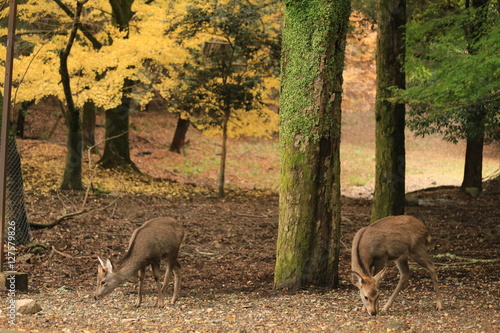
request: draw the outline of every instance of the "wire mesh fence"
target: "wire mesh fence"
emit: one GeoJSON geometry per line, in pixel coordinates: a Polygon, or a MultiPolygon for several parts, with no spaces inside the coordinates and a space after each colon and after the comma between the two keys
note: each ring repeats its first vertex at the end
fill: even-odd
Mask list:
{"type": "Polygon", "coordinates": [[[24,184],[21,164],[21,160],[16,140],[15,135],[9,135],[8,141],[7,160],[7,166],[6,173],[7,177],[6,182],[6,202],[5,206],[6,234],[14,237],[14,243],[17,245],[23,245],[29,243],[31,239],[29,227],[29,222],[26,210],[26,205],[24,191],[24,184]]]}

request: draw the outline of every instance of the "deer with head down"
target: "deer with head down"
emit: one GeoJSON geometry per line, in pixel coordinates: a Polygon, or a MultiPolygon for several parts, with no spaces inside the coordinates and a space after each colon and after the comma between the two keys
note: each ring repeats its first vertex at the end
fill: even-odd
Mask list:
{"type": "Polygon", "coordinates": [[[407,216],[391,216],[379,220],[366,227],[360,229],[354,237],[352,247],[352,283],[359,289],[362,302],[369,314],[376,315],[379,311],[379,285],[386,271],[386,264],[390,261],[394,261],[400,273],[400,280],[395,290],[383,308],[386,312],[409,279],[410,273],[408,258],[412,259],[427,270],[432,280],[437,297],[436,308],[441,311],[443,303],[439,289],[437,275],[434,265],[428,257],[427,249],[431,239],[427,228],[424,223],[415,217],[407,216]]]}
{"type": "Polygon", "coordinates": [[[114,289],[128,280],[137,273],[139,278],[138,289],[138,296],[135,305],[140,306],[142,299],[142,288],[146,267],[151,265],[153,274],[158,290],[158,297],[156,302],[156,306],[163,307],[163,295],[172,275],[174,276],[174,291],[170,304],[174,304],[178,297],[180,289],[181,272],[180,265],[177,259],[180,246],[184,238],[185,232],[181,224],[171,218],[165,217],[161,217],[150,220],[135,230],[132,235],[129,244],[128,249],[126,253],[117,264],[113,264],[109,259],[103,260],[99,257],[99,261],[97,281],[97,285],[95,293],[95,299],[97,300],[111,293],[114,289]],[[160,265],[161,259],[165,261],[167,265],[162,288],[160,282],[160,265]]]}

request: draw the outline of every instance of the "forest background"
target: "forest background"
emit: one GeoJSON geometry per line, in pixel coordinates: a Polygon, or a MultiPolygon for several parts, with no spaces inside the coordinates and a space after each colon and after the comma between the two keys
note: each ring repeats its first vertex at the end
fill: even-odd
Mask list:
{"type": "MultiPolygon", "coordinates": [[[[98,194],[104,194],[108,199],[119,197],[124,204],[119,214],[107,209],[108,218],[93,212],[91,216],[98,217],[103,239],[88,236],[88,231],[95,227],[88,215],[76,220],[84,230],[81,234],[75,233],[74,225],[57,227],[45,233],[35,231],[35,239],[44,239],[45,250],[27,248],[24,266],[41,276],[46,272],[47,279],[37,279],[34,285],[36,291],[53,290],[54,304],[64,300],[65,286],[83,296],[82,306],[88,305],[88,293],[93,282],[89,278],[79,287],[78,280],[83,271],[89,277],[88,266],[94,264],[92,258],[103,246],[107,255],[115,255],[124,248],[130,227],[159,212],[171,213],[184,220],[189,216],[193,235],[186,248],[187,265],[186,294],[198,293],[210,287],[205,269],[203,281],[195,282],[198,268],[204,260],[226,270],[227,286],[217,287],[216,291],[230,292],[230,287],[238,286],[234,290],[255,290],[258,297],[269,285],[273,238],[276,211],[262,202],[252,204],[238,199],[240,195],[252,197],[255,193],[274,205],[279,176],[278,143],[272,129],[265,138],[249,136],[228,139],[228,159],[227,180],[231,194],[226,202],[234,207],[224,206],[226,201],[213,201],[212,195],[218,182],[220,138],[204,134],[198,129],[190,128],[182,154],[170,152],[169,147],[177,120],[176,115],[165,113],[166,106],[162,100],[154,99],[146,110],[139,108],[131,112],[130,140],[131,158],[143,175],[98,169],[94,167],[98,156],[84,154],[85,163],[83,184],[88,184],[92,178],[95,202],[86,206],[103,207],[98,194]],[[238,244],[240,230],[234,221],[246,214],[257,220],[271,221],[262,223],[267,255],[263,261],[265,269],[254,268],[250,271],[246,287],[239,285],[239,277],[229,274],[230,258],[241,258],[235,249],[247,248],[238,244]],[[228,217],[221,212],[213,214],[226,217],[224,225],[214,223],[214,228],[229,228],[229,232],[210,232],[211,239],[202,239],[202,228],[197,221],[203,220],[203,214],[211,215],[214,209],[234,214],[228,217]],[[107,227],[108,223],[118,224],[115,219],[131,222],[131,225],[121,225],[115,237],[103,234],[115,232],[107,227]],[[69,230],[79,240],[70,245],[64,238],[69,230]],[[82,264],[70,269],[64,266],[74,259],[82,260],[82,264]],[[49,269],[45,263],[55,256],[54,267],[49,269]],[[252,283],[251,274],[260,283],[256,288],[252,283]],[[207,202],[200,201],[199,194],[209,197],[207,202]],[[187,213],[194,207],[199,211],[198,215],[187,213]],[[238,207],[250,208],[248,212],[238,212],[238,207]],[[175,207],[184,207],[186,211],[177,211],[175,207]],[[90,253],[84,249],[92,244],[90,253]]],[[[374,167],[373,111],[374,89],[374,43],[376,36],[369,23],[364,23],[364,30],[350,34],[346,57],[342,157],[342,172],[343,194],[352,197],[371,198],[374,167]]],[[[63,111],[58,101],[44,96],[43,103],[28,108],[26,123],[26,139],[19,140],[23,163],[30,217],[35,222],[49,222],[62,214],[73,211],[80,205],[81,197],[59,191],[64,164],[66,132],[63,111]]],[[[459,185],[462,177],[464,145],[445,142],[437,134],[417,139],[408,131],[407,166],[407,191],[442,185],[459,185]]],[[[497,142],[485,147],[484,174],[488,180],[498,174],[499,150],[497,142]]],[[[218,312],[224,326],[238,321],[213,302],[213,288],[209,295],[200,294],[208,305],[195,310],[196,314],[218,312]]],[[[347,204],[354,224],[345,228],[346,240],[354,227],[367,222],[366,212],[358,214],[357,204],[366,208],[366,201],[358,201],[353,205],[347,204]]],[[[63,328],[65,324],[63,318],[72,315],[64,311],[61,317],[52,317],[55,307],[47,302],[48,311],[39,318],[50,318],[43,326],[63,328]]],[[[117,321],[135,327],[148,318],[145,314],[134,315],[126,308],[124,316],[117,315],[117,321]]],[[[103,151],[105,114],[97,112],[96,144],[103,151]]],[[[485,290],[493,290],[496,282],[487,278],[484,265],[478,274],[488,286],[485,290]]],[[[312,300],[334,302],[336,297],[334,293],[314,295],[312,300]]],[[[242,241],[254,251],[265,251],[255,244],[255,235],[242,241]]],[[[385,325],[383,321],[363,321],[363,325],[373,328],[385,325]]],[[[187,297],[183,308],[192,306],[196,299],[187,297]]],[[[349,296],[341,295],[337,302],[351,303],[349,296]]],[[[449,239],[439,232],[442,248],[449,239]]],[[[217,314],[213,313],[210,325],[217,326],[217,314]]],[[[442,274],[452,281],[453,271],[447,271],[442,274]]],[[[448,219],[454,218],[453,208],[448,208],[448,219]]],[[[237,293],[227,296],[228,300],[239,299],[237,293]]],[[[494,246],[492,252],[484,251],[485,261],[495,250],[494,246]]],[[[495,308],[490,302],[484,302],[486,309],[495,308]]],[[[448,201],[456,194],[442,194],[448,201]]],[[[390,318],[399,322],[407,323],[408,319],[390,318]]],[[[356,327],[357,323],[346,322],[347,327],[356,327]]],[[[85,326],[85,321],[77,321],[74,325],[85,326]]],[[[256,300],[252,300],[244,306],[252,307],[256,300]]],[[[146,325],[154,326],[154,320],[149,320],[146,325]]],[[[470,199],[460,198],[460,205],[470,199]]],[[[452,309],[458,312],[459,301],[452,309]]],[[[208,224],[218,219],[207,218],[208,224]]],[[[298,302],[309,302],[299,297],[298,302]]],[[[348,282],[344,281],[343,288],[347,288],[348,282]]],[[[180,312],[173,316],[179,320],[180,312]]],[[[58,74],[52,69],[49,74],[58,74]]],[[[247,251],[249,257],[255,254],[247,251]]]]}
{"type": "MultiPolygon", "coordinates": [[[[207,119],[208,113],[201,113],[202,119],[184,109],[172,93],[172,88],[178,89],[176,77],[170,74],[158,79],[158,71],[175,72],[172,68],[186,60],[190,49],[200,47],[204,41],[213,38],[207,34],[198,34],[182,47],[164,40],[160,31],[167,28],[158,24],[169,20],[159,20],[149,13],[155,12],[155,7],[145,6],[135,9],[144,16],[138,16],[133,26],[137,34],[130,34],[127,39],[108,45],[106,51],[95,52],[93,45],[84,39],[72,49],[69,63],[74,77],[75,102],[78,108],[82,108],[90,95],[97,107],[110,108],[119,104],[121,87],[120,83],[128,74],[140,79],[132,91],[133,105],[132,117],[140,118],[147,108],[165,113],[165,126],[176,116],[188,119],[193,118],[198,130],[193,127],[182,155],[168,153],[167,148],[174,135],[166,130],[147,134],[157,138],[148,140],[164,148],[163,155],[169,158],[151,156],[148,149],[130,146],[134,161],[144,173],[154,177],[166,177],[181,181],[189,176],[194,183],[213,186],[219,166],[219,144],[210,141],[214,134],[220,133],[220,121],[207,119]],[[196,148],[210,153],[203,160],[188,152],[197,138],[209,146],[196,148]],[[158,167],[152,168],[148,164],[141,168],[142,160],[160,159],[158,167]],[[131,73],[123,69],[146,60],[146,65],[131,73]],[[96,73],[105,73],[105,79],[100,78],[94,84],[96,73]],[[145,76],[145,68],[150,72],[149,76],[145,76]]],[[[30,26],[24,32],[22,23],[19,29],[22,40],[17,47],[20,54],[28,53],[15,62],[14,86],[22,82],[21,89],[16,89],[14,99],[18,106],[16,110],[18,122],[26,115],[22,137],[49,140],[58,136],[61,144],[66,131],[64,124],[67,111],[64,105],[64,92],[60,84],[58,50],[66,44],[66,38],[51,28],[51,22],[60,21],[70,24],[72,19],[62,11],[55,2],[47,2],[41,10],[51,17],[44,22],[37,15],[40,4],[21,6],[19,19],[36,22],[42,32],[29,33],[30,26]],[[36,109],[45,108],[50,117],[41,122],[35,119],[36,109]],[[35,56],[28,55],[31,48],[35,56]]],[[[375,140],[369,134],[374,132],[374,121],[370,114],[374,104],[375,92],[375,74],[374,53],[376,33],[372,21],[356,15],[352,17],[353,26],[347,47],[343,107],[344,117],[343,136],[351,130],[358,142],[345,142],[342,146],[342,187],[345,194],[369,197],[373,189],[374,157],[375,140]]],[[[249,151],[228,159],[228,183],[247,188],[278,189],[278,161],[276,136],[278,123],[275,104],[278,79],[275,73],[262,88],[270,92],[264,101],[267,107],[241,112],[233,117],[230,123],[229,134],[233,138],[244,137],[246,142],[257,144],[256,152],[249,151]],[[240,163],[242,154],[255,156],[250,168],[240,163]],[[256,182],[250,183],[244,179],[250,173],[263,176],[256,182]],[[266,153],[264,157],[257,157],[255,152],[266,153]]],[[[464,148],[463,141],[453,144],[442,142],[438,135],[417,138],[407,129],[408,142],[407,171],[408,191],[440,184],[458,185],[463,169],[464,148]],[[425,154],[418,148],[431,146],[433,150],[424,148],[425,154]],[[445,181],[434,180],[438,176],[445,181]]],[[[487,178],[498,174],[498,143],[494,141],[485,151],[483,175],[487,178]]],[[[103,111],[97,111],[97,127],[93,141],[102,154],[105,140],[103,111]]],[[[274,8],[266,18],[275,24],[270,30],[279,31],[279,10],[274,8]]],[[[170,2],[172,7],[170,20],[178,16],[186,4],[170,2]]],[[[53,184],[52,190],[59,186],[59,175],[54,174],[51,180],[44,180],[44,184],[53,184]]],[[[144,131],[137,121],[131,123],[130,135],[144,131]]],[[[89,21],[95,20],[91,14],[86,14],[89,21]]],[[[105,0],[101,6],[110,6],[105,0]]],[[[92,155],[93,160],[101,156],[92,155]]]]}

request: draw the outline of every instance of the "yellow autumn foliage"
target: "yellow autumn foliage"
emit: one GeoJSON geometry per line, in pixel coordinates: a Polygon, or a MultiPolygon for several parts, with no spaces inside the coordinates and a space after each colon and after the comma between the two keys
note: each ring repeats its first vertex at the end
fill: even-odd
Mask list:
{"type": "MultiPolygon", "coordinates": [[[[82,22],[96,31],[94,35],[104,46],[99,50],[94,50],[91,44],[81,33],[72,48],[68,63],[74,100],[77,107],[81,107],[88,99],[92,99],[96,105],[107,109],[117,106],[121,101],[123,83],[126,78],[139,81],[143,84],[151,84],[143,64],[146,59],[156,62],[167,68],[170,64],[180,63],[185,57],[185,51],[173,44],[171,40],[165,38],[164,33],[168,23],[165,19],[164,8],[168,8],[169,1],[159,0],[147,5],[139,2],[133,5],[137,13],[131,23],[128,38],[124,38],[125,34],[114,27],[111,20],[111,8],[108,0],[91,0],[85,6],[82,22]]],[[[72,20],[54,1],[48,0],[39,1],[30,0],[18,6],[19,20],[33,24],[31,29],[18,29],[19,38],[17,42],[23,45],[32,45],[33,51],[28,55],[18,56],[14,62],[13,84],[16,89],[15,102],[19,102],[31,100],[40,101],[43,97],[51,95],[64,100],[59,71],[59,52],[66,46],[68,29],[72,26],[72,20]],[[37,26],[53,30],[39,32],[37,26]]],[[[151,100],[153,93],[142,91],[136,96],[143,105],[151,100]]],[[[73,9],[75,1],[62,1],[68,8],[73,9]]],[[[8,16],[8,9],[0,13],[0,18],[8,16]]],[[[4,61],[5,52],[2,46],[0,61],[4,61]]],[[[5,28],[0,31],[0,36],[5,36],[7,32],[5,28]]],[[[171,76],[164,80],[173,80],[171,76]]]]}
{"type": "MultiPolygon", "coordinates": [[[[270,77],[262,77],[264,84],[256,87],[253,91],[248,91],[253,95],[261,95],[265,104],[250,111],[244,110],[232,110],[228,126],[228,136],[233,138],[243,136],[257,136],[270,137],[277,132],[279,124],[279,116],[277,112],[279,101],[276,96],[279,88],[279,76],[270,77]]],[[[182,46],[193,49],[200,48],[203,43],[213,40],[222,40],[232,45],[237,45],[236,38],[215,27],[221,24],[212,24],[212,27],[202,31],[198,31],[195,35],[182,40],[182,46]]],[[[208,114],[194,115],[182,110],[176,110],[182,118],[189,119],[197,124],[197,128],[209,136],[221,134],[222,130],[208,114]]],[[[187,13],[187,8],[194,5],[201,10],[209,12],[215,7],[229,4],[232,11],[236,13],[240,10],[238,1],[231,0],[207,1],[198,1],[193,4],[189,2],[177,0],[179,10],[183,5],[187,13]]],[[[254,22],[257,29],[273,31],[281,31],[281,24],[282,8],[278,4],[275,11],[270,14],[263,16],[261,22],[254,22]]],[[[268,58],[267,50],[261,50],[251,59],[246,60],[246,69],[243,75],[250,77],[260,76],[255,71],[253,62],[268,58]]],[[[205,94],[203,104],[217,110],[218,104],[217,97],[213,91],[204,90],[199,92],[205,94]]],[[[214,83],[222,84],[226,79],[228,84],[239,84],[230,76],[224,79],[221,77],[213,79],[214,83]]],[[[262,0],[260,1],[247,1],[253,4],[261,4],[269,2],[262,0]]],[[[181,15],[173,19],[173,24],[183,19],[181,15]]],[[[220,16],[219,20],[227,20],[229,16],[220,16]]],[[[182,83],[178,83],[180,88],[182,89],[182,83]]]]}
{"type": "MultiPolygon", "coordinates": [[[[217,36],[207,33],[199,34],[180,45],[165,34],[174,22],[183,17],[191,3],[185,0],[156,0],[149,3],[134,1],[132,9],[135,13],[127,33],[119,30],[112,24],[110,0],[90,0],[85,5],[81,20],[102,45],[99,50],[95,50],[85,36],[80,32],[72,48],[68,61],[74,103],[77,108],[81,108],[86,101],[91,100],[99,107],[109,109],[118,106],[121,102],[124,81],[128,79],[138,83],[130,94],[143,108],[153,98],[155,90],[168,101],[179,83],[175,68],[179,68],[188,58],[188,48],[199,48],[202,43],[217,36]]],[[[60,51],[65,48],[68,38],[68,33],[73,23],[71,18],[52,0],[28,0],[18,5],[18,21],[24,22],[17,27],[18,36],[16,43],[22,46],[14,62],[13,85],[13,97],[15,103],[33,100],[37,103],[47,96],[56,96],[61,102],[65,100],[59,72],[60,61],[59,56],[60,51]]],[[[236,113],[230,126],[230,136],[246,135],[265,136],[277,130],[278,116],[274,111],[263,109],[245,113],[236,113]]],[[[270,15],[263,20],[262,25],[278,25],[279,20],[270,15]]],[[[65,5],[74,12],[76,1],[62,0],[65,5]]],[[[277,88],[278,80],[270,80],[265,89],[277,88]]],[[[5,47],[0,44],[0,63],[5,61],[5,47]]],[[[8,15],[8,7],[0,12],[0,19],[4,20],[8,15]]],[[[0,66],[0,84],[3,88],[4,67],[0,66]]],[[[0,37],[5,37],[8,30],[4,27],[0,29],[0,37]]],[[[214,134],[217,129],[209,129],[206,134],[214,134]]],[[[207,9],[214,4],[210,1],[206,1],[207,9]]],[[[260,91],[263,96],[272,95],[266,91],[260,91]]],[[[227,0],[219,0],[219,3],[227,3],[227,0]]],[[[180,110],[168,110],[175,112],[180,110]]]]}

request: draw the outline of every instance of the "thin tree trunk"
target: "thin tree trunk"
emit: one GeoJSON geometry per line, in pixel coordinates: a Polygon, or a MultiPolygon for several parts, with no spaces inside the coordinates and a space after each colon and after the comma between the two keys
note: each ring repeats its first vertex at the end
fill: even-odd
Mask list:
{"type": "Polygon", "coordinates": [[[405,89],[404,59],[405,53],[405,42],[404,38],[406,21],[406,0],[378,0],[378,22],[377,59],[377,86],[375,111],[376,115],[376,163],[375,190],[372,211],[371,220],[374,221],[387,216],[404,214],[405,202],[405,105],[388,100],[394,96],[390,88],[395,87],[405,89]]]}
{"type": "Polygon", "coordinates": [[[66,115],[66,119],[68,130],[66,163],[61,189],[68,190],[83,190],[82,177],[82,135],[80,123],[80,116],[79,111],[75,106],[73,101],[70,83],[70,78],[67,61],[78,30],[80,16],[85,2],[78,1],[74,21],[73,28],[71,32],[65,49],[60,54],[60,73],[68,110],[66,115]]]}
{"type": "Polygon", "coordinates": [[[342,75],[344,59],[345,39],[350,11],[350,2],[341,0],[331,1],[286,1],[283,37],[282,66],[280,147],[281,165],[280,192],[280,208],[274,286],[278,288],[298,288],[313,285],[338,286],[338,270],[340,243],[340,160],[339,156],[341,117],[342,75]]]}
{"type": "Polygon", "coordinates": [[[225,188],[225,171],[226,167],[227,149],[227,137],[228,125],[230,114],[229,110],[224,111],[224,116],[222,130],[223,128],[222,139],[221,159],[220,166],[219,179],[218,196],[223,197],[225,193],[224,186],[225,188]]]}
{"type": "Polygon", "coordinates": [[[90,100],[85,102],[83,108],[82,122],[83,140],[83,144],[85,149],[92,148],[92,152],[97,152],[97,148],[95,146],[95,139],[96,117],[96,107],[94,103],[90,100]]]}
{"type": "Polygon", "coordinates": [[[169,151],[179,153],[179,154],[183,151],[185,143],[186,134],[189,128],[190,124],[190,120],[186,119],[184,119],[179,116],[176,128],[172,142],[170,146],[169,151]]]}

